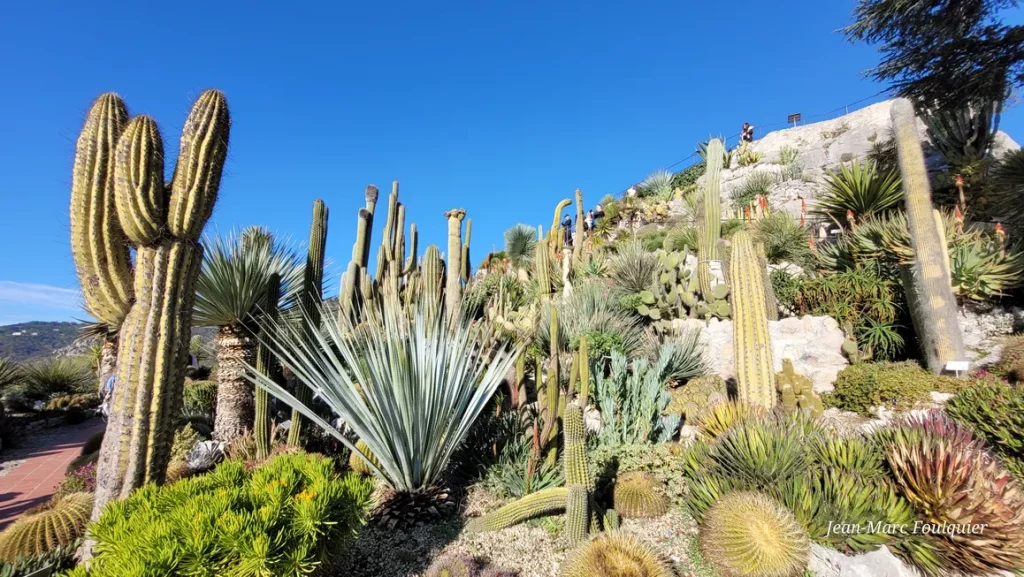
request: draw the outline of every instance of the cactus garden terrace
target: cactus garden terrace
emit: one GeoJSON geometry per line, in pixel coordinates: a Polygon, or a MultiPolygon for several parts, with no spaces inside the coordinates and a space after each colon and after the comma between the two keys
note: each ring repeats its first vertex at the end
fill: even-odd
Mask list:
{"type": "MultiPolygon", "coordinates": [[[[733,145],[715,136],[694,144],[698,161],[677,172],[658,170],[622,194],[600,195],[581,187],[525,210],[538,225],[508,222],[500,198],[434,198],[411,179],[324,193],[301,207],[301,240],[259,224],[219,230],[236,157],[254,153],[246,108],[235,104],[235,89],[197,91],[181,125],[136,111],[136,93],[104,92],[85,102],[59,210],[70,220],[61,237],[80,290],[81,337],[59,354],[0,360],[2,466],[0,513],[0,577],[344,576],[349,577],[737,577],[1011,575],[1024,573],[1024,383],[1023,237],[1024,153],[999,126],[1006,101],[972,83],[975,96],[929,104],[930,84],[896,84],[896,94],[838,117],[772,132],[733,145]],[[479,253],[480,238],[501,240],[479,253]]],[[[865,32],[895,0],[858,0],[847,37],[885,44],[887,36],[865,32]]],[[[265,211],[292,211],[293,197],[281,193],[265,211]]]]}

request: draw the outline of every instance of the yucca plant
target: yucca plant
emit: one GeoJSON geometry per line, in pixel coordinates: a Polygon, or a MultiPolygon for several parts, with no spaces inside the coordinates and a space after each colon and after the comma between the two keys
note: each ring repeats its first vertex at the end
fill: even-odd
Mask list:
{"type": "Polygon", "coordinates": [[[207,238],[203,241],[205,248],[202,268],[197,283],[193,318],[195,325],[217,327],[216,344],[218,369],[217,407],[214,434],[215,440],[227,442],[251,428],[254,421],[254,390],[244,377],[245,364],[255,362],[256,343],[252,336],[256,318],[262,315],[259,305],[272,275],[277,275],[281,280],[280,306],[293,301],[302,283],[304,269],[296,253],[288,243],[276,243],[269,231],[260,227],[251,227],[239,233],[231,232],[227,236],[207,238]]]}
{"type": "Polygon", "coordinates": [[[681,251],[685,249],[693,250],[697,245],[697,229],[692,226],[680,226],[672,229],[667,233],[663,242],[663,248],[667,251],[681,251]]]}
{"type": "Polygon", "coordinates": [[[808,261],[812,255],[810,247],[810,232],[808,228],[802,225],[787,211],[776,211],[757,221],[754,227],[754,233],[755,241],[763,244],[768,262],[774,264],[784,261],[802,265],[808,261]]]}
{"type": "Polygon", "coordinates": [[[1024,488],[969,430],[949,419],[941,411],[935,410],[921,415],[905,417],[877,434],[890,470],[900,491],[914,507],[920,520],[928,524],[932,530],[927,537],[935,546],[945,568],[972,574],[987,574],[999,571],[1018,571],[1024,568],[1024,488]],[[954,528],[952,533],[942,528],[954,528]]]}
{"type": "Polygon", "coordinates": [[[10,392],[16,392],[19,398],[31,401],[45,401],[54,396],[95,391],[94,374],[86,359],[74,357],[54,357],[24,364],[12,374],[12,378],[17,378],[18,382],[9,387],[10,392]]]}
{"type": "Polygon", "coordinates": [[[512,266],[517,269],[526,269],[532,262],[538,238],[538,230],[534,227],[521,223],[515,225],[504,232],[505,246],[505,254],[512,266]]]}
{"type": "Polygon", "coordinates": [[[829,217],[841,223],[846,223],[848,211],[857,219],[882,214],[897,208],[902,198],[901,178],[898,171],[894,170],[884,173],[879,172],[875,163],[871,161],[863,162],[855,160],[851,163],[842,165],[838,173],[830,171],[825,176],[825,193],[817,199],[813,213],[829,217]]]}
{"type": "Polygon", "coordinates": [[[651,288],[655,282],[656,276],[662,269],[662,265],[655,254],[645,249],[639,242],[633,241],[626,243],[620,247],[618,252],[611,260],[609,264],[611,271],[610,280],[615,291],[623,295],[637,294],[651,288]]]}
{"type": "Polygon", "coordinates": [[[19,366],[8,358],[0,358],[0,392],[7,387],[20,381],[21,375],[21,371],[19,366]]]}
{"type": "MultiPolygon", "coordinates": [[[[383,507],[378,520],[388,524],[417,520],[409,517],[436,512],[449,503],[441,479],[451,458],[513,364],[519,352],[492,338],[489,323],[473,324],[457,317],[451,325],[439,316],[433,319],[417,306],[411,313],[399,305],[395,294],[384,299],[382,307],[365,310],[366,321],[356,327],[345,317],[326,315],[322,328],[313,332],[314,342],[310,343],[302,330],[289,324],[261,321],[269,344],[280,360],[292,369],[300,386],[307,387],[361,439],[380,464],[365,463],[395,491],[391,505],[383,507]]],[[[355,444],[323,418],[313,407],[300,403],[293,395],[249,365],[246,374],[250,380],[296,409],[352,451],[355,444]]]]}
{"type": "MultiPolygon", "coordinates": [[[[612,288],[600,282],[586,282],[575,286],[573,292],[557,305],[557,313],[559,344],[561,350],[576,349],[581,336],[587,335],[591,342],[590,354],[592,358],[601,358],[616,350],[627,355],[634,355],[646,346],[645,335],[640,321],[636,316],[622,308],[612,288]]],[[[549,350],[551,308],[547,306],[541,314],[541,321],[537,324],[536,343],[541,350],[549,350]]]]}
{"type": "Polygon", "coordinates": [[[671,200],[673,195],[673,188],[672,183],[674,174],[667,170],[661,169],[649,175],[641,182],[638,193],[641,197],[648,197],[664,201],[671,200]]]}

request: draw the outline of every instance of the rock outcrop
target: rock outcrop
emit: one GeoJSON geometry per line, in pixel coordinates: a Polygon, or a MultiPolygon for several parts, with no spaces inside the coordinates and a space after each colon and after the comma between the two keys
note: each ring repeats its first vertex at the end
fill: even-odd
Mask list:
{"type": "MultiPolygon", "coordinates": [[[[813,380],[815,392],[831,391],[837,374],[849,364],[841,351],[844,335],[837,322],[829,316],[809,316],[793,317],[769,322],[769,332],[772,343],[773,360],[776,371],[782,371],[783,358],[791,358],[795,371],[813,380]]],[[[727,380],[735,378],[735,365],[733,345],[733,321],[713,319],[707,323],[696,319],[676,320],[680,330],[700,329],[707,361],[712,371],[727,380]]]]}
{"type": "Polygon", "coordinates": [[[877,550],[864,554],[852,556],[847,556],[837,551],[825,548],[812,543],[808,571],[817,577],[917,577],[919,574],[915,568],[906,564],[887,549],[884,545],[877,550]]]}

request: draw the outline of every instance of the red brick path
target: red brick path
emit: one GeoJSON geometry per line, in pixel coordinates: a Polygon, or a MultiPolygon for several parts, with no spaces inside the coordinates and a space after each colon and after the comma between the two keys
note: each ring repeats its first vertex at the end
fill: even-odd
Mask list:
{"type": "Polygon", "coordinates": [[[25,459],[25,462],[17,466],[6,475],[0,478],[0,529],[6,527],[25,511],[48,500],[65,476],[65,471],[69,463],[79,455],[81,446],[93,435],[105,428],[105,423],[98,418],[87,423],[58,430],[49,434],[43,445],[27,451],[23,454],[10,455],[12,459],[25,459]]]}

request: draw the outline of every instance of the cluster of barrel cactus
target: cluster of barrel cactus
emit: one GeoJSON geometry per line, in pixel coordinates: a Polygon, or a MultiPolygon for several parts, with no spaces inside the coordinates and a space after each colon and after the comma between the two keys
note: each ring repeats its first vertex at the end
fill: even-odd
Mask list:
{"type": "Polygon", "coordinates": [[[790,410],[798,409],[808,412],[815,417],[820,416],[824,410],[821,398],[813,390],[813,382],[809,377],[795,373],[791,359],[783,359],[783,372],[776,374],[776,385],[781,397],[783,406],[790,410]]]}
{"type": "Polygon", "coordinates": [[[671,320],[681,318],[729,318],[732,312],[728,301],[729,289],[728,285],[722,284],[715,285],[708,293],[702,294],[699,287],[698,276],[694,268],[685,266],[688,250],[667,252],[658,250],[658,257],[663,267],[653,289],[639,293],[639,303],[636,308],[638,314],[653,321],[653,326],[662,333],[671,330],[671,320]]]}
{"type": "Polygon", "coordinates": [[[86,526],[93,508],[93,494],[81,491],[56,498],[41,511],[23,516],[0,534],[0,561],[12,563],[22,558],[42,556],[60,547],[70,546],[85,535],[86,526]]]}

